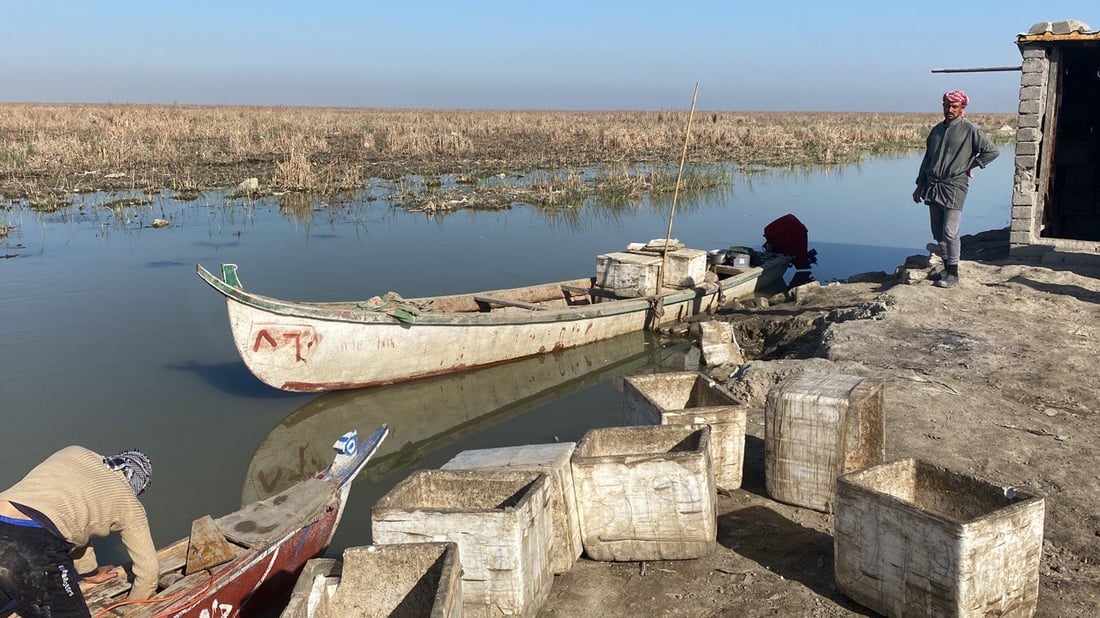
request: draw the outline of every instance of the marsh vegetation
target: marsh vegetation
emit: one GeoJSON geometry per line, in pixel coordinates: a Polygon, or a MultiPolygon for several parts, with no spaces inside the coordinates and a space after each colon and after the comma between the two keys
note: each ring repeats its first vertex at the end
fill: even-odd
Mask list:
{"type": "MultiPolygon", "coordinates": [[[[594,194],[612,200],[674,190],[689,116],[688,111],[614,112],[425,110],[389,109],[132,105],[5,104],[0,119],[0,194],[6,200],[27,200],[35,209],[48,210],[65,205],[72,193],[170,190],[187,197],[211,189],[236,187],[245,179],[256,178],[259,185],[240,190],[252,194],[302,194],[359,199],[369,179],[389,182],[387,197],[403,207],[433,210],[457,207],[503,207],[518,201],[543,206],[573,205],[594,194]]],[[[728,164],[739,169],[844,164],[870,155],[921,148],[928,129],[941,119],[939,114],[871,113],[694,112],[681,190],[692,191],[718,187],[729,180],[728,164]]],[[[973,114],[968,116],[1004,142],[1013,139],[1014,114],[973,114]]]]}

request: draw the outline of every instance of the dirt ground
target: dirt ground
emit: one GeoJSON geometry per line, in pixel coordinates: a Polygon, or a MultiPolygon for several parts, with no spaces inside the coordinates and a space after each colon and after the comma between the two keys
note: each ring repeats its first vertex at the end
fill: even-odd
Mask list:
{"type": "Polygon", "coordinates": [[[718,496],[718,546],[713,555],[701,559],[642,563],[604,563],[581,558],[570,573],[558,576],[539,617],[600,615],[605,618],[645,616],[877,616],[843,596],[833,584],[833,516],[769,500],[764,485],[763,409],[766,392],[786,375],[809,370],[882,378],[885,384],[886,460],[918,457],[1001,486],[1012,486],[1045,497],[1046,514],[1037,616],[1100,616],[1100,482],[1096,476],[1100,453],[1100,375],[1094,358],[1100,338],[1100,269],[1091,265],[1031,266],[1007,257],[1007,231],[965,237],[960,286],[948,290],[936,288],[927,281],[906,284],[882,275],[867,282],[804,287],[796,301],[756,308],[731,307],[717,317],[734,322],[740,343],[757,361],[706,370],[727,390],[752,406],[747,437],[743,488],[718,496]]]}

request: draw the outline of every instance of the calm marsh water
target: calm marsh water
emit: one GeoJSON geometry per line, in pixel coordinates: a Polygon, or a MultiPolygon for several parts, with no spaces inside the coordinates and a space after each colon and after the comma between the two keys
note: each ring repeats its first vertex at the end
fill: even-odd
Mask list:
{"type": "MultiPolygon", "coordinates": [[[[589,206],[550,215],[525,206],[495,212],[457,212],[438,219],[392,209],[385,199],[291,215],[272,200],[226,205],[221,195],[182,204],[165,195],[149,206],[121,208],[119,214],[97,205],[102,196],[81,197],[82,208],[44,216],[17,208],[0,212],[0,223],[17,227],[0,245],[0,304],[1,411],[0,487],[8,487],[45,456],[70,443],[107,453],[135,447],[150,453],[156,467],[151,488],[143,497],[158,546],[186,535],[196,517],[224,514],[300,472],[351,422],[364,434],[383,421],[393,425],[392,450],[357,483],[330,554],[370,541],[369,509],[375,500],[415,468],[440,466],[461,450],[578,439],[588,427],[620,423],[621,400],[614,379],[624,373],[685,368],[683,354],[640,336],[576,356],[495,369],[419,385],[325,395],[284,393],[261,384],[242,365],[231,340],[223,300],[194,275],[196,262],[213,270],[222,262],[237,262],[244,286],[267,295],[308,300],[346,300],[395,291],[408,297],[507,287],[595,273],[595,255],[666,235],[669,205],[644,205],[614,213],[589,206]],[[412,422],[437,415],[462,422],[412,422]],[[172,224],[162,230],[148,227],[159,216],[172,224]]],[[[891,270],[930,241],[926,208],[910,201],[919,154],[824,170],[775,172],[736,177],[733,188],[718,195],[685,199],[677,206],[672,235],[694,248],[760,247],[764,225],[790,212],[805,222],[819,257],[815,277],[824,282],[871,270],[891,270]]],[[[976,177],[963,215],[963,234],[1001,228],[1009,223],[1012,174],[1011,147],[976,177]]],[[[99,551],[118,560],[120,547],[104,542],[99,551]]]]}

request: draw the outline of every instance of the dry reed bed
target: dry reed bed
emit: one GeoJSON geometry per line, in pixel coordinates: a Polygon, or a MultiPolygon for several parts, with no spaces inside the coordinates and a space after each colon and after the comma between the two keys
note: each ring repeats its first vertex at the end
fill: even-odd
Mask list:
{"type": "MultiPolygon", "coordinates": [[[[562,177],[548,177],[548,186],[525,187],[528,193],[569,189],[563,185],[580,182],[572,169],[593,166],[609,170],[644,189],[654,184],[638,177],[634,163],[670,164],[679,160],[689,113],[685,111],[620,112],[491,111],[139,105],[0,104],[0,193],[5,199],[27,198],[40,207],[63,203],[68,193],[136,189],[152,192],[167,189],[188,193],[235,186],[247,177],[258,177],[262,192],[295,191],[330,193],[357,190],[369,177],[396,180],[413,176],[429,178],[448,173],[471,182],[490,176],[544,170],[566,170],[562,177]]],[[[920,148],[928,129],[940,119],[939,114],[695,112],[688,152],[690,162],[729,162],[775,166],[833,164],[858,160],[863,154],[920,148]]],[[[1015,123],[1014,115],[970,115],[990,131],[1015,123]]]]}

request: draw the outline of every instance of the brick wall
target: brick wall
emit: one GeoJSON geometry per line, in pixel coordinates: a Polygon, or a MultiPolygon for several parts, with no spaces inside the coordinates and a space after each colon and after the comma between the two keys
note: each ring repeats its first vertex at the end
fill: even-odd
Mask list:
{"type": "Polygon", "coordinates": [[[1038,238],[1042,204],[1038,189],[1040,145],[1043,137],[1042,121],[1047,101],[1046,95],[1048,86],[1049,66],[1048,50],[1039,44],[1021,46],[1021,53],[1023,57],[1020,86],[1020,99],[1017,124],[1015,169],[1010,230],[1010,252],[1017,253],[1038,238]]]}

